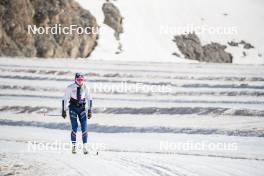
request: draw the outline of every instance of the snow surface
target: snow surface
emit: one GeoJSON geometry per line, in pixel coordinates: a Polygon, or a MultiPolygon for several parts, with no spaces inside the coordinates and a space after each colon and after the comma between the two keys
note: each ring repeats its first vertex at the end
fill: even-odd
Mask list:
{"type": "Polygon", "coordinates": [[[97,19],[99,25],[101,26],[99,43],[95,50],[92,54],[92,58],[98,60],[120,60],[141,61],[164,62],[195,62],[171,55],[175,52],[180,53],[172,40],[174,35],[183,33],[186,31],[193,31],[192,28],[196,27],[207,26],[206,29],[214,28],[215,29],[221,29],[232,32],[225,33],[221,32],[203,32],[198,34],[203,44],[214,42],[218,42],[227,45],[227,42],[233,41],[238,42],[244,40],[255,46],[255,49],[246,50],[241,47],[228,47],[227,51],[231,52],[234,57],[234,63],[239,64],[264,64],[264,34],[262,30],[264,27],[264,13],[263,9],[264,5],[264,0],[223,0],[219,1],[205,0],[185,0],[187,1],[177,0],[124,0],[112,1],[119,8],[124,19],[124,34],[121,35],[121,41],[124,51],[120,54],[116,55],[118,44],[115,40],[113,35],[114,31],[103,23],[104,17],[101,8],[105,0],[77,0],[82,6],[90,11],[97,19]],[[243,57],[242,51],[246,51],[247,56],[243,57]],[[190,27],[181,32],[184,27],[190,27]],[[262,57],[258,56],[260,53],[262,57]]]}
{"type": "Polygon", "coordinates": [[[72,155],[66,150],[61,151],[57,145],[53,151],[45,151],[37,150],[32,153],[28,144],[36,141],[40,143],[55,142],[58,138],[63,142],[67,141],[68,132],[63,130],[50,130],[25,127],[12,127],[2,126],[0,130],[1,146],[0,152],[3,157],[0,162],[2,162],[6,165],[10,164],[10,171],[15,170],[23,174],[25,170],[32,175],[101,175],[175,175],[208,176],[215,175],[219,176],[228,175],[246,176],[251,175],[262,175],[264,167],[264,152],[263,147],[264,143],[264,139],[253,138],[213,136],[187,135],[163,134],[143,134],[139,133],[127,134],[117,133],[119,134],[102,134],[90,133],[90,142],[104,145],[104,149],[100,150],[99,156],[84,156],[79,149],[77,155],[72,155]],[[187,151],[174,151],[170,153],[160,150],[160,141],[165,141],[183,143],[187,141],[200,142],[208,140],[213,143],[227,143],[231,141],[238,145],[238,151],[187,151]],[[17,132],[16,137],[9,133],[11,129],[17,132]]]}
{"type": "Polygon", "coordinates": [[[0,175],[77,175],[165,175],[212,176],[210,175],[229,176],[234,175],[241,176],[246,175],[262,176],[264,169],[264,119],[263,104],[264,70],[262,65],[196,64],[141,62],[103,61],[94,60],[40,59],[29,59],[1,58],[0,64],[0,175]],[[74,74],[77,70],[87,74],[88,84],[92,89],[97,83],[109,86],[118,85],[125,80],[130,86],[139,82],[145,85],[166,85],[171,87],[171,91],[164,93],[151,93],[142,91],[131,93],[118,92],[108,93],[103,91],[94,93],[94,117],[88,122],[89,134],[89,141],[91,145],[99,144],[99,156],[90,155],[85,157],[79,148],[77,155],[72,155],[69,149],[61,151],[59,145],[55,144],[55,150],[35,151],[28,151],[28,143],[34,142],[41,144],[54,143],[58,141],[65,143],[69,142],[70,130],[69,118],[65,119],[55,116],[60,114],[61,100],[66,85],[71,83],[74,74]],[[161,142],[172,144],[199,145],[204,143],[212,145],[225,145],[234,144],[237,148],[223,150],[219,149],[171,148],[167,150],[161,147],[161,142]]]}

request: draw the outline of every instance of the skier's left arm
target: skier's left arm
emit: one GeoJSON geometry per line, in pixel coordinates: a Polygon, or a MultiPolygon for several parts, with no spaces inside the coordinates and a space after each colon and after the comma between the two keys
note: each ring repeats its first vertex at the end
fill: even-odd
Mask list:
{"type": "Polygon", "coordinates": [[[85,90],[85,94],[87,107],[88,111],[87,112],[87,116],[89,120],[92,116],[92,108],[93,102],[91,92],[90,90],[86,85],[85,90]]]}

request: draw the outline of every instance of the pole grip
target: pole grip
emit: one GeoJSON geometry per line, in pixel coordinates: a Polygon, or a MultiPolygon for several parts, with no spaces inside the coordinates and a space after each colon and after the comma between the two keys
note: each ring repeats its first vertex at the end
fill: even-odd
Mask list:
{"type": "Polygon", "coordinates": [[[91,111],[92,107],[92,100],[90,100],[89,103],[89,108],[91,111]]]}

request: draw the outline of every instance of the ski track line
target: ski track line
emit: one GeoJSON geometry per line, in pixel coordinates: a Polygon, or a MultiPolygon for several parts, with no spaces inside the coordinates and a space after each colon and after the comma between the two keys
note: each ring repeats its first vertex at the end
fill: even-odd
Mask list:
{"type": "MultiPolygon", "coordinates": [[[[94,113],[109,114],[116,114],[120,115],[124,114],[141,115],[191,115],[203,116],[207,115],[214,116],[245,116],[264,117],[264,111],[255,109],[236,108],[216,106],[207,107],[197,106],[198,105],[192,106],[179,106],[175,105],[177,106],[167,108],[163,107],[156,107],[154,106],[138,108],[140,107],[129,107],[131,108],[125,107],[102,107],[94,108],[93,111],[94,113]]],[[[31,114],[35,113],[36,114],[53,113],[60,112],[60,109],[58,107],[40,106],[0,106],[0,112],[10,112],[18,114],[31,114]]]]}
{"type": "MultiPolygon", "coordinates": [[[[217,76],[203,76],[191,75],[187,76],[183,75],[174,76],[168,75],[149,75],[145,74],[143,75],[130,73],[128,74],[122,74],[117,72],[115,73],[106,73],[90,72],[85,74],[85,76],[89,77],[91,81],[92,80],[100,79],[105,80],[106,78],[109,79],[111,78],[113,81],[122,80],[137,80],[141,79],[145,80],[149,78],[155,78],[155,80],[160,80],[174,82],[177,80],[177,82],[188,81],[196,81],[202,83],[207,81],[208,82],[213,82],[213,81],[229,83],[230,82],[241,82],[239,83],[251,82],[260,83],[264,81],[264,78],[260,77],[252,76],[246,77],[248,76],[221,76],[223,77],[217,76]]],[[[0,68],[0,70],[2,70],[3,75],[7,76],[6,73],[9,75],[15,76],[19,76],[23,75],[29,77],[33,75],[37,76],[38,74],[38,78],[47,78],[45,79],[57,77],[64,78],[66,78],[64,79],[71,77],[76,72],[70,71],[46,70],[36,70],[28,69],[30,70],[8,69],[0,68]],[[40,76],[43,75],[45,76],[40,76]]]]}
{"type": "Polygon", "coordinates": [[[138,165],[144,169],[144,170],[148,170],[158,175],[173,176],[175,175],[180,176],[199,176],[193,172],[187,170],[179,167],[175,165],[175,163],[168,164],[168,162],[164,162],[163,160],[159,160],[157,161],[152,158],[143,155],[139,155],[141,156],[140,159],[132,159],[127,157],[123,157],[119,159],[127,164],[136,166],[138,165]],[[145,157],[144,158],[144,159],[141,158],[145,157]]]}
{"type": "MultiPolygon", "coordinates": [[[[156,82],[142,81],[123,80],[128,84],[138,84],[139,82],[145,85],[161,86],[164,85],[170,86],[173,88],[213,88],[220,88],[218,89],[225,88],[229,88],[252,89],[260,90],[264,89],[264,85],[251,85],[243,83],[232,84],[228,83],[224,84],[203,84],[198,83],[194,84],[190,83],[182,83],[180,84],[170,82],[172,81],[160,82],[156,82]]],[[[24,76],[18,75],[14,76],[4,75],[0,75],[0,78],[4,79],[23,80],[31,80],[46,81],[67,82],[72,81],[72,78],[64,78],[48,77],[28,76],[24,76]]],[[[118,80],[100,79],[92,79],[88,82],[95,83],[117,83],[121,84],[122,80],[118,80]]]]}
{"type": "MultiPolygon", "coordinates": [[[[197,100],[193,99],[193,100],[176,99],[172,100],[158,99],[148,99],[144,98],[138,99],[132,99],[126,98],[124,95],[124,98],[114,98],[108,97],[106,98],[94,97],[94,100],[101,100],[114,101],[133,102],[146,102],[165,103],[182,103],[189,104],[187,103],[193,104],[197,103],[216,104],[255,104],[259,105],[260,104],[264,104],[264,101],[258,101],[260,100],[253,101],[255,100],[242,101],[236,100],[238,101],[232,100],[203,100],[202,98],[204,97],[198,97],[202,100],[197,100]]],[[[26,98],[39,98],[44,99],[42,98],[49,99],[57,99],[58,101],[61,100],[61,96],[54,96],[44,95],[24,94],[11,94],[7,93],[3,94],[0,93],[0,97],[14,97],[19,98],[17,97],[26,98]]]]}
{"type": "MultiPolygon", "coordinates": [[[[152,93],[152,95],[165,96],[171,95],[172,96],[201,96],[199,97],[206,96],[225,96],[234,97],[241,96],[245,96],[245,98],[249,97],[259,97],[264,96],[264,92],[256,91],[242,91],[240,90],[236,91],[232,90],[220,91],[216,91],[208,90],[207,92],[203,91],[183,91],[169,92],[165,93],[159,92],[152,93]]],[[[61,89],[50,87],[39,87],[27,85],[8,85],[4,84],[6,85],[0,85],[0,89],[3,90],[15,90],[26,91],[37,92],[41,91],[46,92],[56,92],[61,93],[65,89],[61,89]]],[[[146,97],[150,97],[148,93],[140,92],[132,93],[132,92],[128,94],[131,95],[145,95],[146,97]]],[[[111,93],[111,95],[127,95],[127,93],[121,92],[113,92],[115,93],[111,93]]],[[[99,93],[106,96],[110,94],[104,92],[99,93]]]]}
{"type": "Polygon", "coordinates": [[[155,151],[157,152],[144,151],[126,150],[119,150],[113,149],[104,150],[107,152],[124,153],[130,153],[147,154],[153,154],[170,155],[174,155],[191,156],[205,157],[216,158],[232,159],[235,160],[252,160],[257,161],[264,162],[264,158],[254,158],[234,156],[219,155],[209,154],[192,153],[176,152],[161,152],[155,151]]]}
{"type": "Polygon", "coordinates": [[[193,174],[195,173],[183,169],[179,169],[175,164],[173,164],[168,165],[168,163],[163,162],[162,165],[160,160],[158,161],[151,159],[148,157],[144,155],[140,155],[140,157],[136,158],[130,158],[125,156],[119,158],[120,162],[124,162],[127,166],[128,165],[136,167],[140,166],[140,168],[145,170],[151,172],[156,175],[173,176],[175,175],[180,176],[197,176],[197,174],[193,174]],[[167,166],[164,165],[166,164],[167,166]],[[142,159],[143,158],[145,159],[142,159]]]}
{"type": "MultiPolygon", "coordinates": [[[[160,126],[143,127],[123,126],[106,125],[94,124],[90,124],[89,127],[89,131],[91,132],[104,133],[161,133],[184,134],[196,134],[209,135],[214,134],[232,136],[256,137],[264,137],[264,131],[262,130],[245,130],[229,129],[229,130],[218,128],[199,128],[181,127],[183,128],[160,126]]],[[[27,121],[16,121],[4,119],[0,119],[0,126],[23,126],[40,127],[50,129],[56,129],[61,130],[70,129],[70,124],[66,123],[56,123],[52,122],[48,123],[47,122],[27,121]]]]}
{"type": "MultiPolygon", "coordinates": [[[[206,74],[211,76],[213,76],[207,73],[211,72],[215,74],[214,75],[221,74],[221,78],[225,75],[230,78],[234,78],[238,77],[240,81],[242,76],[243,75],[247,76],[251,75],[259,75],[260,80],[263,80],[262,76],[263,68],[262,66],[254,67],[250,67],[239,65],[233,65],[232,67],[228,67],[228,65],[221,65],[215,64],[214,68],[208,67],[208,65],[201,65],[201,67],[194,67],[190,64],[184,64],[182,68],[178,67],[179,64],[172,64],[172,66],[178,66],[175,68],[171,69],[171,65],[168,67],[159,67],[162,71],[170,76],[169,78],[173,78],[171,74],[191,75],[198,76],[197,75],[202,75],[206,74]],[[238,72],[244,73],[240,76],[234,76],[238,72]],[[246,72],[241,71],[246,67],[246,72]],[[225,69],[221,69],[222,66],[225,69]]],[[[87,67],[76,67],[54,66],[55,65],[49,66],[45,66],[41,65],[35,66],[28,66],[7,64],[1,65],[0,63],[0,69],[4,72],[17,72],[24,73],[22,72],[45,74],[53,74],[62,75],[74,73],[77,70],[87,70],[87,67]]],[[[90,65],[89,66],[89,70],[94,70],[97,72],[88,72],[93,74],[98,72],[101,73],[110,73],[116,76],[118,76],[114,73],[124,72],[126,76],[130,72],[133,76],[136,72],[144,75],[148,72],[152,72],[152,74],[157,72],[156,65],[151,65],[147,67],[143,65],[144,70],[134,69],[136,65],[132,65],[129,67],[121,67],[117,64],[111,64],[108,66],[104,64],[96,63],[97,64],[86,63],[90,65]],[[113,67],[110,70],[109,67],[113,67]]],[[[159,73],[157,76],[162,74],[159,73]]],[[[110,75],[105,75],[108,76],[110,75]]]]}
{"type": "MultiPolygon", "coordinates": [[[[250,74],[250,71],[253,72],[257,70],[260,76],[263,71],[263,70],[261,65],[257,66],[254,66],[251,68],[244,65],[238,65],[216,64],[187,64],[171,63],[168,65],[162,64],[158,64],[159,68],[159,70],[155,69],[152,68],[158,66],[152,63],[148,65],[144,65],[144,64],[139,67],[134,63],[130,65],[127,67],[121,67],[120,64],[112,63],[108,64],[104,62],[102,66],[99,61],[98,63],[87,62],[85,67],[53,66],[52,64],[48,65],[40,66],[40,62],[37,67],[38,68],[47,69],[53,69],[76,70],[87,70],[87,66],[89,65],[89,70],[101,70],[108,71],[131,72],[146,72],[161,73],[165,73],[170,74],[182,72],[183,73],[191,73],[208,74],[208,72],[222,72],[222,74],[229,74],[236,75],[237,71],[241,71],[242,70],[247,69],[247,74],[250,74]],[[115,69],[109,68],[110,67],[115,67],[115,69]]],[[[20,64],[0,64],[1,67],[8,67],[15,68],[13,67],[22,68],[30,68],[35,69],[36,67],[35,65],[26,65],[24,63],[20,64]]]]}
{"type": "Polygon", "coordinates": [[[141,163],[138,163],[131,160],[123,160],[125,159],[121,160],[123,159],[119,160],[122,162],[122,161],[126,163],[125,164],[136,168],[137,167],[139,166],[142,169],[147,172],[153,173],[153,175],[169,176],[175,175],[173,174],[175,173],[168,173],[169,171],[168,169],[164,170],[166,169],[162,169],[155,167],[153,166],[155,165],[149,165],[141,163]]]}
{"type": "MultiPolygon", "coordinates": [[[[90,72],[85,74],[85,75],[90,77],[109,78],[125,78],[129,79],[134,78],[146,78],[146,76],[152,77],[154,78],[176,80],[185,80],[216,81],[246,81],[248,82],[253,81],[260,82],[264,81],[264,78],[260,77],[249,77],[241,76],[243,77],[233,76],[226,76],[222,77],[218,76],[199,76],[195,75],[191,76],[180,76],[151,75],[137,75],[132,73],[132,72],[128,74],[120,74],[119,72],[115,72],[103,73],[99,71],[96,72],[90,72]]],[[[68,75],[66,76],[71,76],[75,74],[75,72],[71,71],[59,71],[54,69],[52,70],[31,69],[12,69],[0,68],[0,72],[7,73],[12,73],[23,74],[27,73],[36,75],[43,75],[48,76],[46,75],[59,76],[63,76],[68,75]]]]}
{"type": "MultiPolygon", "coordinates": [[[[205,96],[219,96],[238,97],[245,96],[245,98],[250,97],[260,97],[264,96],[264,91],[260,90],[241,90],[238,88],[233,89],[229,90],[227,89],[223,90],[209,89],[206,90],[202,88],[198,88],[194,91],[189,88],[186,88],[186,90],[174,90],[171,92],[163,92],[165,93],[159,92],[155,92],[150,95],[148,92],[132,92],[128,94],[130,95],[144,95],[147,99],[148,97],[152,97],[155,95],[162,97],[171,96],[175,97],[180,96],[200,96],[201,98],[205,96]]],[[[41,91],[49,93],[50,92],[55,92],[60,93],[64,91],[64,89],[60,88],[62,89],[51,87],[39,87],[28,85],[20,85],[16,81],[15,85],[11,83],[10,84],[0,85],[0,89],[3,90],[17,90],[24,91],[37,92],[41,91]]],[[[112,92],[111,95],[125,96],[128,93],[122,92],[112,92]]],[[[106,96],[110,94],[109,93],[102,92],[99,93],[106,96]]]]}

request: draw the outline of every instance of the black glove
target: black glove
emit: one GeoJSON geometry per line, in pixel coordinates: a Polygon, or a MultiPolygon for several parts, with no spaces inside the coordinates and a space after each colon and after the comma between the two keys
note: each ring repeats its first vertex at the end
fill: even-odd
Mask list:
{"type": "Polygon", "coordinates": [[[62,117],[65,119],[67,115],[66,112],[67,111],[62,111],[62,117]]]}
{"type": "Polygon", "coordinates": [[[87,117],[89,120],[92,116],[92,112],[89,108],[87,115],[87,117]]]}
{"type": "Polygon", "coordinates": [[[64,109],[64,100],[62,100],[62,117],[65,119],[67,115],[65,110],[64,109]]]}

